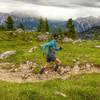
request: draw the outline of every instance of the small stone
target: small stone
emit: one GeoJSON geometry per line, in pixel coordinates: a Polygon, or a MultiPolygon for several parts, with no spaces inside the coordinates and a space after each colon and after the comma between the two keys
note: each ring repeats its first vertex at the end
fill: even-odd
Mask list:
{"type": "Polygon", "coordinates": [[[85,65],[81,65],[80,70],[85,70],[86,66],[85,68],[85,65]]]}
{"type": "Polygon", "coordinates": [[[15,32],[15,33],[19,33],[19,34],[24,32],[24,30],[20,28],[18,28],[15,32]]]}
{"type": "Polygon", "coordinates": [[[81,70],[80,69],[79,65],[76,64],[75,66],[74,64],[73,73],[77,73],[81,70]]]}
{"type": "Polygon", "coordinates": [[[68,80],[66,79],[70,78],[71,75],[69,74],[65,76],[61,76],[60,80],[61,79],[62,80],[68,80]]]}
{"type": "Polygon", "coordinates": [[[79,47],[82,47],[82,44],[79,44],[79,47]]]}
{"type": "Polygon", "coordinates": [[[48,40],[48,35],[38,35],[38,37],[37,37],[39,41],[43,41],[48,40]]]}
{"type": "Polygon", "coordinates": [[[18,68],[16,68],[15,71],[16,73],[18,70],[18,68]]]}
{"type": "Polygon", "coordinates": [[[10,69],[9,72],[15,72],[15,70],[14,69],[10,69]]]}
{"type": "Polygon", "coordinates": [[[10,57],[12,55],[16,54],[16,50],[11,50],[13,51],[7,51],[1,54],[0,55],[0,59],[4,59],[10,57]]]}
{"type": "Polygon", "coordinates": [[[79,65],[80,63],[80,61],[77,61],[76,64],[79,65]]]}
{"type": "Polygon", "coordinates": [[[79,59],[81,58],[76,58],[77,61],[81,60],[79,59]]]}
{"type": "Polygon", "coordinates": [[[33,52],[39,47],[34,46],[36,47],[32,47],[31,50],[30,48],[28,52],[32,53],[33,52]]]}
{"type": "Polygon", "coordinates": [[[57,91],[56,93],[55,91],[55,95],[59,95],[65,97],[67,97],[67,95],[61,92],[57,91]]]}
{"type": "Polygon", "coordinates": [[[100,46],[95,46],[95,48],[100,48],[100,46]]]}
{"type": "Polygon", "coordinates": [[[75,63],[76,61],[76,59],[71,60],[75,63]]]}
{"type": "Polygon", "coordinates": [[[87,67],[91,67],[91,65],[87,63],[86,66],[87,67]]]}
{"type": "Polygon", "coordinates": [[[65,37],[63,40],[64,43],[69,42],[73,42],[73,40],[71,38],[65,37]]]}
{"type": "Polygon", "coordinates": [[[87,63],[86,66],[86,70],[90,70],[91,66],[91,65],[87,63]]]}
{"type": "Polygon", "coordinates": [[[70,72],[71,71],[71,67],[66,66],[68,67],[65,68],[66,72],[70,72]]]}
{"type": "Polygon", "coordinates": [[[73,44],[80,43],[83,41],[80,39],[76,40],[73,42],[73,44]]]}

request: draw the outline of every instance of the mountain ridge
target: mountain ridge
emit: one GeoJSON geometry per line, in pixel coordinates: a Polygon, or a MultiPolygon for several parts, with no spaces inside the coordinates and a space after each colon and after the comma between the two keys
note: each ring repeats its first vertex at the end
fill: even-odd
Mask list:
{"type": "MultiPolygon", "coordinates": [[[[12,16],[14,20],[15,24],[15,26],[17,29],[19,24],[21,21],[24,25],[26,30],[28,30],[32,31],[36,30],[37,26],[39,22],[39,18],[27,16],[25,15],[26,16],[21,16],[17,14],[11,13],[0,13],[0,25],[4,25],[5,27],[5,21],[7,17],[8,16],[12,16]]],[[[100,17],[96,17],[91,16],[87,17],[81,17],[74,20],[74,22],[75,28],[78,33],[82,33],[92,28],[93,27],[100,26],[100,17]]],[[[56,28],[56,27],[60,26],[63,31],[65,30],[67,22],[67,19],[66,21],[58,20],[49,20],[51,19],[48,20],[50,28],[50,32],[53,32],[56,28]]]]}

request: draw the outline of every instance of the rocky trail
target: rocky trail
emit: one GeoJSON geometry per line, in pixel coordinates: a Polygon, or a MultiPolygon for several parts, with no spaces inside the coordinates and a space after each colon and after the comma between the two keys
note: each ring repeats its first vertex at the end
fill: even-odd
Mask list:
{"type": "Polygon", "coordinates": [[[34,70],[34,68],[36,65],[36,63],[31,62],[27,61],[27,63],[23,64],[21,64],[19,68],[11,69],[4,69],[4,66],[8,67],[7,66],[10,64],[8,63],[0,63],[0,80],[8,82],[20,83],[35,82],[39,82],[49,80],[58,79],[65,80],[74,75],[79,74],[96,73],[100,73],[100,67],[99,65],[95,65],[87,63],[82,65],[80,64],[76,64],[72,67],[69,66],[68,68],[68,66],[64,68],[65,67],[60,67],[58,70],[58,72],[51,71],[50,69],[47,71],[42,75],[37,74],[33,74],[32,70],[34,70]],[[3,68],[1,67],[3,64],[3,68]]]}

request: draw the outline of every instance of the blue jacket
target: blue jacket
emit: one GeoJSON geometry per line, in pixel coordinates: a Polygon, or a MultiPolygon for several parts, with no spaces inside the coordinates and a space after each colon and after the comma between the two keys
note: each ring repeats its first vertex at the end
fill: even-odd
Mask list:
{"type": "Polygon", "coordinates": [[[56,44],[57,46],[56,41],[57,40],[52,40],[50,41],[49,42],[42,45],[43,53],[43,54],[47,54],[49,56],[55,56],[55,51],[58,51],[62,49],[58,48],[57,48],[56,44]],[[48,53],[46,52],[47,50],[48,47],[48,53]]]}

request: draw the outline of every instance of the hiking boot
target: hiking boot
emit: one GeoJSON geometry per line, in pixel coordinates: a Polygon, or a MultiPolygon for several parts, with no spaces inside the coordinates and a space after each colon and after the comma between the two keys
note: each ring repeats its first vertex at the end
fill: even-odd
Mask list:
{"type": "Polygon", "coordinates": [[[43,74],[45,70],[45,69],[46,68],[41,68],[40,72],[38,73],[43,74]]]}
{"type": "Polygon", "coordinates": [[[56,65],[54,69],[54,71],[57,71],[59,67],[59,65],[56,65]]]}

